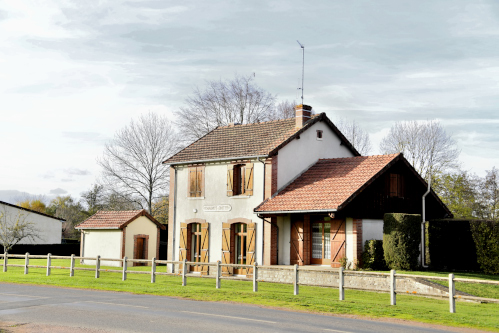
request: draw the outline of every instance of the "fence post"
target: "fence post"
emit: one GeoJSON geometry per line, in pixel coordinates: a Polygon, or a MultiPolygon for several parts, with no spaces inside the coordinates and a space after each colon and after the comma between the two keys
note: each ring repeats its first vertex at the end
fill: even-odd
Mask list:
{"type": "Polygon", "coordinates": [[[395,270],[391,270],[390,273],[390,304],[392,305],[396,305],[396,275],[395,277],[396,272],[395,270]]]}
{"type": "Polygon", "coordinates": [[[75,260],[74,256],[75,258],[74,254],[71,255],[70,272],[70,277],[73,277],[74,275],[75,260]]]}
{"type": "Polygon", "coordinates": [[[255,262],[253,266],[253,292],[257,292],[258,291],[258,287],[257,274],[258,264],[255,262]]]}
{"type": "Polygon", "coordinates": [[[8,254],[6,251],[4,254],[3,272],[7,272],[8,262],[8,254]]]}
{"type": "Polygon", "coordinates": [[[221,280],[220,278],[221,274],[221,270],[220,261],[217,261],[216,272],[216,289],[220,289],[221,285],[221,280]]]}
{"type": "Polygon", "coordinates": [[[186,286],[186,274],[187,268],[186,259],[184,258],[183,262],[182,279],[182,286],[186,286]]]}
{"type": "Polygon", "coordinates": [[[154,258],[156,257],[152,258],[151,275],[151,283],[155,283],[156,264],[156,258],[154,258]]]}
{"type": "Polygon", "coordinates": [[[341,267],[339,269],[339,300],[341,301],[345,299],[344,292],[344,269],[345,268],[341,267]]]}
{"type": "Polygon", "coordinates": [[[28,251],[25,255],[25,259],[24,274],[28,274],[29,268],[28,269],[29,261],[29,254],[28,251]]]}
{"type": "Polygon", "coordinates": [[[454,313],[456,312],[455,301],[455,295],[456,291],[455,289],[454,274],[450,273],[452,274],[449,274],[449,299],[450,313],[454,313]]]}
{"type": "Polygon", "coordinates": [[[47,258],[47,265],[46,276],[50,276],[51,270],[50,268],[51,264],[51,253],[48,253],[47,258]]]}
{"type": "Polygon", "coordinates": [[[99,278],[100,276],[100,255],[97,255],[96,259],[96,263],[95,278],[99,278]]]}
{"type": "Polygon", "coordinates": [[[127,278],[127,259],[126,255],[123,259],[123,265],[122,263],[123,268],[122,277],[122,281],[125,281],[127,278]]]}
{"type": "Polygon", "coordinates": [[[294,288],[294,295],[298,295],[299,293],[298,276],[298,266],[296,263],[294,266],[294,284],[293,282],[294,288]]]}

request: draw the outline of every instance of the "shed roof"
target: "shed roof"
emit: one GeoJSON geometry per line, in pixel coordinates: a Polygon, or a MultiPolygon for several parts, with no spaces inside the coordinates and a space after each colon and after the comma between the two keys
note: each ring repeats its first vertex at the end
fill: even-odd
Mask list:
{"type": "Polygon", "coordinates": [[[131,210],[127,211],[99,211],[75,227],[77,229],[122,229],[130,223],[136,219],[141,216],[145,216],[154,223],[158,225],[161,229],[165,229],[165,226],[160,223],[145,210],[131,210]]]}
{"type": "Polygon", "coordinates": [[[16,205],[12,204],[2,201],[0,201],[0,205],[1,204],[15,208],[26,211],[32,213],[40,215],[47,217],[52,218],[61,222],[67,221],[65,219],[50,215],[33,210],[29,209],[16,205]]]}

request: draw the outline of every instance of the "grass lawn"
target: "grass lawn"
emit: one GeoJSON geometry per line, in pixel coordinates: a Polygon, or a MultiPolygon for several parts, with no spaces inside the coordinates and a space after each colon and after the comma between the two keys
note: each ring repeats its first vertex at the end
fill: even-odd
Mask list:
{"type": "MultiPolygon", "coordinates": [[[[471,294],[474,296],[499,299],[499,285],[491,285],[471,283],[456,282],[456,289],[463,292],[471,294]]],[[[478,279],[494,280],[499,282],[499,275],[490,275],[478,273],[454,273],[455,278],[478,279]]],[[[450,273],[446,272],[405,271],[398,271],[397,273],[417,275],[437,276],[442,277],[448,277],[450,273]]],[[[431,280],[434,282],[442,285],[448,288],[448,282],[439,280],[431,280]]]]}
{"type": "MultiPolygon", "coordinates": [[[[259,283],[259,292],[252,293],[252,283],[247,281],[221,280],[222,286],[220,290],[215,289],[215,279],[188,277],[186,287],[181,287],[181,278],[177,276],[157,276],[154,284],[150,283],[150,275],[129,274],[127,281],[121,281],[120,273],[101,272],[101,278],[95,280],[93,271],[76,271],[73,278],[69,278],[69,270],[52,269],[52,276],[46,277],[44,269],[31,268],[28,275],[23,275],[23,268],[9,267],[6,273],[0,272],[0,282],[21,283],[130,292],[140,294],[149,294],[180,297],[208,301],[227,301],[276,307],[321,313],[342,314],[350,314],[378,318],[395,318],[429,323],[489,330],[499,332],[499,304],[481,304],[466,302],[456,302],[457,313],[450,314],[448,301],[408,295],[397,295],[397,306],[390,306],[389,294],[383,293],[345,290],[345,301],[338,301],[338,289],[304,286],[300,286],[300,294],[294,297],[292,285],[268,283],[259,283]]],[[[51,265],[69,267],[69,260],[53,260],[51,265]]],[[[44,265],[47,260],[30,260],[31,265],[44,265]]],[[[23,260],[9,259],[9,263],[23,264],[23,260]]],[[[150,267],[129,267],[135,270],[150,270],[150,267]]],[[[165,266],[158,266],[156,271],[165,271],[165,266]]],[[[419,274],[430,274],[423,271],[419,274]]],[[[101,268],[120,269],[111,267],[101,268]]]]}

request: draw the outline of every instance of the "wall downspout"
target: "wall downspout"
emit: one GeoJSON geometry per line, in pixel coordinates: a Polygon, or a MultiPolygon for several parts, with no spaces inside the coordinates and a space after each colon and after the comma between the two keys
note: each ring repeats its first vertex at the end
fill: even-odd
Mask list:
{"type": "MultiPolygon", "coordinates": [[[[264,237],[264,231],[265,229],[264,224],[265,222],[269,223],[277,228],[277,264],[279,264],[279,228],[277,224],[272,224],[272,222],[269,222],[259,215],[257,215],[258,217],[262,219],[263,224],[262,233],[262,237],[264,237]]],[[[259,159],[261,158],[257,156],[257,160],[263,164],[263,185],[262,189],[263,195],[263,201],[265,201],[265,174],[265,162],[259,159]]],[[[262,260],[263,262],[264,254],[264,245],[262,248],[262,260]]]]}
{"type": "MultiPolygon", "coordinates": [[[[176,217],[177,197],[177,189],[178,185],[177,172],[177,168],[173,167],[175,171],[174,176],[174,203],[173,207],[174,211],[173,216],[173,222],[172,249],[172,261],[175,261],[175,246],[176,226],[176,217]]],[[[171,273],[175,273],[175,265],[171,263],[171,273]]]]}
{"type": "Polygon", "coordinates": [[[430,176],[427,190],[422,197],[422,212],[421,233],[421,265],[424,269],[425,268],[429,267],[425,264],[425,225],[426,217],[425,200],[426,196],[430,193],[431,185],[431,176],[430,176]]]}

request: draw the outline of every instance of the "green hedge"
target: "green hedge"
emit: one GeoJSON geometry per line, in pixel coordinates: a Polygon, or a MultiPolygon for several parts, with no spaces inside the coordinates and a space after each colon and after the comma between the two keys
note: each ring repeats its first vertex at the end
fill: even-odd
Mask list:
{"type": "Polygon", "coordinates": [[[388,213],[384,215],[383,236],[383,244],[384,256],[387,266],[391,269],[413,270],[417,268],[419,264],[420,245],[421,235],[421,215],[397,213],[388,213]]]}
{"type": "Polygon", "coordinates": [[[499,275],[499,221],[470,221],[470,227],[472,234],[472,236],[476,246],[476,252],[477,260],[481,268],[485,273],[499,275]]]}
{"type": "Polygon", "coordinates": [[[446,219],[444,220],[432,220],[427,223],[428,227],[428,238],[429,256],[428,260],[432,270],[448,270],[475,271],[479,270],[479,266],[477,262],[476,247],[473,239],[469,220],[460,220],[446,219]]]}
{"type": "Polygon", "coordinates": [[[383,244],[383,240],[376,240],[372,239],[365,242],[364,249],[362,256],[362,266],[364,269],[381,270],[386,270],[387,266],[384,257],[383,244]]]}

